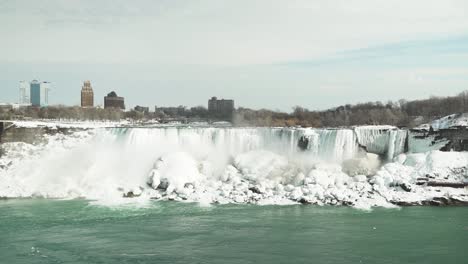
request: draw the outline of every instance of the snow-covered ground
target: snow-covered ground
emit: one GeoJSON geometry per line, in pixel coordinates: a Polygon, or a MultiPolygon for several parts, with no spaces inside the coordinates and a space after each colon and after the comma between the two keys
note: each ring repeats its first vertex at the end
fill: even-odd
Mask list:
{"type": "MultiPolygon", "coordinates": [[[[47,143],[35,145],[20,143],[6,143],[2,145],[5,155],[0,158],[0,197],[88,198],[104,204],[111,204],[158,199],[199,202],[204,204],[221,203],[287,204],[291,203],[342,204],[368,209],[374,206],[392,207],[396,204],[412,203],[416,204],[435,199],[449,199],[468,203],[468,188],[432,187],[421,185],[421,181],[468,182],[468,153],[431,151],[423,153],[400,154],[387,163],[372,154],[362,155],[357,152],[348,152],[341,148],[349,146],[345,139],[352,137],[348,132],[332,133],[304,131],[307,135],[320,138],[306,151],[298,150],[293,140],[297,132],[267,129],[221,129],[211,128],[183,129],[103,129],[98,128],[74,133],[68,136],[60,134],[48,135],[47,143]]],[[[381,134],[366,132],[361,135],[374,135],[382,144],[381,134]]],[[[387,137],[390,142],[395,138],[387,137]]]]}
{"type": "Polygon", "coordinates": [[[463,113],[461,114],[454,114],[435,120],[428,124],[423,124],[416,128],[417,129],[426,130],[430,130],[431,128],[435,131],[437,131],[443,129],[447,129],[455,127],[468,127],[468,113],[463,113]]]}
{"type": "Polygon", "coordinates": [[[222,127],[230,127],[233,125],[229,122],[215,122],[211,124],[207,122],[192,122],[185,124],[179,121],[175,121],[167,123],[161,123],[157,120],[134,121],[130,120],[112,121],[89,121],[67,120],[4,120],[3,122],[13,123],[17,127],[23,128],[27,128],[46,127],[51,129],[62,128],[78,128],[83,129],[104,128],[127,127],[163,127],[184,126],[205,127],[209,126],[222,127]]]}
{"type": "Polygon", "coordinates": [[[43,127],[52,128],[50,129],[59,128],[81,128],[83,129],[96,128],[117,127],[126,126],[132,123],[126,120],[118,121],[75,121],[53,120],[15,120],[11,121],[4,121],[13,123],[17,127],[28,128],[43,127]]]}

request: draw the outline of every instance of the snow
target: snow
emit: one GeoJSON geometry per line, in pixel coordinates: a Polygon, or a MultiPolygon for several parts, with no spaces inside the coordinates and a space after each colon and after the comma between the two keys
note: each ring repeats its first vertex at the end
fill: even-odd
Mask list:
{"type": "MultiPolygon", "coordinates": [[[[229,203],[278,204],[304,203],[337,205],[344,204],[363,209],[369,209],[375,206],[395,207],[394,203],[405,202],[420,203],[436,197],[454,198],[468,202],[468,188],[429,187],[417,184],[419,178],[429,178],[435,181],[458,182],[467,181],[468,152],[432,152],[399,154],[386,163],[375,154],[363,153],[355,148],[355,134],[353,130],[328,130],[259,128],[97,128],[68,134],[45,135],[47,142],[35,145],[23,143],[3,143],[5,154],[0,160],[0,197],[87,198],[106,205],[133,201],[143,204],[151,199],[155,199],[198,202],[206,206],[213,203],[229,203]],[[312,138],[309,149],[304,151],[297,148],[297,140],[302,134],[312,138]],[[123,199],[130,194],[137,197],[123,199]]],[[[381,131],[360,133],[361,140],[371,143],[371,137],[380,141],[382,137],[392,142],[391,130],[387,134],[381,131]]]]}
{"type": "Polygon", "coordinates": [[[57,120],[59,121],[48,120],[40,121],[36,120],[32,121],[26,120],[25,121],[21,120],[15,120],[11,121],[16,127],[29,128],[41,127],[45,127],[54,129],[59,128],[79,128],[83,129],[96,128],[102,128],[117,127],[124,126],[130,124],[128,121],[69,121],[57,120]]]}
{"type": "Polygon", "coordinates": [[[415,129],[424,130],[428,130],[431,128],[435,131],[437,131],[443,129],[447,129],[455,127],[468,127],[468,113],[463,113],[459,114],[455,114],[449,115],[433,121],[429,124],[425,124],[421,125],[415,129]]]}
{"type": "Polygon", "coordinates": [[[408,148],[409,152],[414,153],[421,153],[434,150],[439,150],[450,142],[446,139],[438,138],[436,134],[429,135],[425,132],[419,131],[412,131],[408,136],[408,148]]]}
{"type": "Polygon", "coordinates": [[[194,158],[185,152],[175,152],[163,156],[155,163],[154,168],[150,173],[150,181],[153,187],[156,188],[164,181],[168,183],[167,190],[170,194],[172,191],[179,192],[185,192],[185,184],[193,181],[195,182],[199,182],[202,176],[198,169],[198,165],[194,158]]]}

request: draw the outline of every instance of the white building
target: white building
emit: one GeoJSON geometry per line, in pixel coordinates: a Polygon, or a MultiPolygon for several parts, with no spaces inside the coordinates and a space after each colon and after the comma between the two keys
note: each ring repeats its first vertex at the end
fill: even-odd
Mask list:
{"type": "Polygon", "coordinates": [[[34,80],[30,82],[30,101],[31,105],[35,106],[40,107],[48,106],[49,102],[48,98],[50,89],[50,82],[39,82],[38,80],[34,80]]]}
{"type": "Polygon", "coordinates": [[[41,96],[40,94],[41,100],[41,106],[48,106],[49,104],[49,96],[50,86],[50,82],[48,82],[44,81],[43,83],[42,81],[40,85],[41,89],[41,96]]]}
{"type": "Polygon", "coordinates": [[[20,81],[19,88],[19,99],[18,104],[23,105],[29,105],[31,104],[30,97],[30,86],[28,82],[24,81],[20,81]]]}

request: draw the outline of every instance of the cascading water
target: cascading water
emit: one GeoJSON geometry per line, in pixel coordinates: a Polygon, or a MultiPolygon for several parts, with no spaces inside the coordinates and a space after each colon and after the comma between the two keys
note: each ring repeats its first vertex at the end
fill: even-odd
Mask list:
{"type": "Polygon", "coordinates": [[[387,126],[385,127],[375,127],[369,126],[367,127],[358,127],[351,129],[311,129],[301,130],[301,134],[308,139],[308,143],[307,149],[313,153],[329,160],[338,161],[338,162],[355,157],[358,153],[363,151],[380,155],[387,160],[391,160],[398,155],[405,152],[405,143],[407,135],[406,131],[387,126]]]}
{"type": "Polygon", "coordinates": [[[399,154],[404,153],[405,149],[405,143],[407,136],[407,131],[403,130],[396,129],[392,127],[388,126],[365,126],[353,128],[354,129],[359,145],[364,146],[368,152],[375,153],[382,155],[385,155],[386,158],[390,160],[399,154]]]}
{"type": "Polygon", "coordinates": [[[351,129],[273,128],[242,128],[162,127],[158,128],[129,128],[95,129],[74,133],[67,136],[59,134],[49,137],[47,144],[31,145],[20,143],[8,143],[3,146],[6,154],[2,159],[5,164],[0,171],[0,197],[30,197],[34,196],[58,198],[82,197],[103,201],[120,201],[126,197],[140,197],[144,199],[167,199],[227,203],[280,203],[295,201],[306,201],[311,203],[384,205],[389,202],[379,194],[368,195],[376,185],[366,178],[366,171],[383,176],[372,180],[383,186],[391,186],[384,171],[376,172],[378,156],[369,156],[366,152],[377,154],[383,159],[391,160],[405,151],[406,132],[392,127],[359,127],[351,129]]]}

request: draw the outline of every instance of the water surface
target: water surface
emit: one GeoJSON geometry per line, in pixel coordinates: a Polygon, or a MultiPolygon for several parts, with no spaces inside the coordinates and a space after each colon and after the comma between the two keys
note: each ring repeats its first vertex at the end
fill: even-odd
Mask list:
{"type": "Polygon", "coordinates": [[[226,205],[202,207],[196,204],[169,202],[154,202],[143,208],[132,206],[114,208],[92,205],[83,200],[60,201],[54,200],[28,199],[0,201],[0,263],[257,263],[466,263],[468,255],[468,207],[411,207],[399,209],[378,209],[368,212],[346,207],[226,205]]]}

